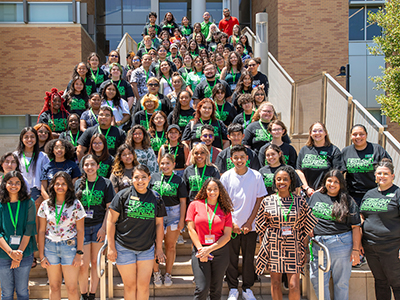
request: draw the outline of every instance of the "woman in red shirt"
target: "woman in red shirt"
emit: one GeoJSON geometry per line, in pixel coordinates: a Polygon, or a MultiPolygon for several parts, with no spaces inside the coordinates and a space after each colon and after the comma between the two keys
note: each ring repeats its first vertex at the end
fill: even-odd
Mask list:
{"type": "Polygon", "coordinates": [[[229,248],[227,245],[230,239],[232,228],[232,218],[231,214],[233,207],[230,197],[219,180],[214,178],[209,178],[205,182],[193,202],[189,206],[186,218],[189,234],[194,245],[192,256],[192,267],[196,285],[194,299],[206,299],[209,293],[211,300],[220,299],[221,295],[224,275],[229,263],[229,248]]]}

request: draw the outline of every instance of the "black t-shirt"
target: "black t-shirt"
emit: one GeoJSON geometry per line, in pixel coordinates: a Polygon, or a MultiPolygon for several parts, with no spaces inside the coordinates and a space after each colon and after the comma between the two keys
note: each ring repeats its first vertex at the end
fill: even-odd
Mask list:
{"type": "Polygon", "coordinates": [[[195,99],[199,99],[201,100],[205,98],[212,98],[212,90],[214,86],[218,83],[219,83],[223,84],[226,90],[225,95],[226,99],[233,95],[230,87],[226,81],[218,79],[215,80],[211,81],[205,80],[201,81],[196,87],[192,98],[195,99]]]}
{"type": "Polygon", "coordinates": [[[204,166],[207,168],[204,172],[204,176],[202,178],[204,167],[198,169],[193,165],[191,165],[186,168],[184,172],[183,179],[186,184],[188,191],[189,197],[189,201],[193,201],[195,197],[200,190],[203,184],[207,178],[212,177],[220,180],[220,174],[218,170],[215,166],[204,166]],[[197,169],[197,173],[196,170],[197,169]]]}
{"type": "Polygon", "coordinates": [[[134,118],[134,124],[132,125],[140,125],[144,126],[148,131],[150,119],[152,115],[152,113],[148,113],[147,111],[143,110],[142,110],[135,113],[134,118]]]}
{"type": "MultiPolygon", "coordinates": [[[[159,101],[159,105],[156,110],[157,111],[162,111],[168,116],[172,110],[172,105],[170,99],[162,94],[158,94],[157,96],[159,101]]],[[[142,110],[144,110],[143,106],[141,105],[141,101],[136,101],[136,104],[134,112],[136,113],[142,110]]]]}
{"type": "Polygon", "coordinates": [[[175,169],[184,169],[185,167],[186,160],[185,159],[184,147],[182,146],[168,147],[167,143],[166,145],[165,143],[162,148],[160,150],[163,156],[166,152],[167,153],[174,155],[176,166],[175,164],[175,169]],[[176,157],[175,155],[176,152],[176,157]]]}
{"type": "Polygon", "coordinates": [[[180,198],[188,198],[188,193],[186,185],[182,178],[179,176],[174,174],[171,179],[171,176],[164,176],[163,181],[162,180],[162,173],[153,173],[150,183],[150,188],[155,191],[161,195],[163,200],[166,207],[178,205],[180,204],[180,198]],[[162,192],[161,189],[161,180],[162,182],[162,192]]]}
{"type": "Polygon", "coordinates": [[[361,204],[360,211],[364,218],[364,222],[362,226],[363,232],[363,240],[370,244],[381,244],[394,242],[399,243],[400,241],[400,190],[398,186],[394,185],[386,191],[379,191],[377,187],[367,192],[364,197],[361,204]]]}
{"type": "Polygon", "coordinates": [[[260,72],[258,72],[253,78],[252,85],[253,89],[262,84],[264,84],[264,89],[266,96],[268,96],[269,84],[268,77],[264,74],[260,72]]]}
{"type": "Polygon", "coordinates": [[[175,124],[179,126],[182,132],[183,132],[187,124],[194,118],[195,110],[192,108],[188,109],[190,110],[180,110],[179,116],[179,120],[177,120],[174,124],[173,122],[173,110],[168,116],[168,125],[175,124]]]}
{"type": "MultiPolygon", "coordinates": [[[[291,166],[296,169],[297,153],[294,147],[287,143],[283,142],[283,144],[279,146],[284,156],[284,160],[286,164],[291,166]]],[[[265,152],[266,148],[272,143],[268,143],[261,147],[261,148],[258,154],[258,156],[261,166],[265,166],[266,164],[265,152]]]]}
{"type": "Polygon", "coordinates": [[[59,139],[62,139],[71,142],[74,146],[78,146],[77,145],[77,142],[76,145],[75,145],[75,141],[78,141],[76,140],[80,138],[78,137],[82,135],[82,132],[80,131],[77,132],[77,134],[72,134],[70,130],[68,130],[63,132],[62,132],[59,137],[59,139]],[[72,140],[71,137],[70,132],[72,135],[72,140]]]}
{"type": "MultiPolygon", "coordinates": [[[[221,174],[235,167],[231,159],[230,152],[231,148],[229,147],[220,152],[217,157],[215,163],[215,164],[218,168],[221,174]]],[[[248,156],[248,159],[246,163],[246,166],[250,168],[259,171],[260,167],[259,161],[255,152],[250,149],[246,147],[246,152],[248,156]]]]}
{"type": "Polygon", "coordinates": [[[85,99],[83,97],[80,93],[79,95],[71,95],[70,98],[71,99],[67,101],[66,109],[72,114],[73,113],[75,113],[79,115],[79,118],[85,110],[86,110],[88,106],[87,102],[89,102],[85,99]]]}
{"type": "Polygon", "coordinates": [[[236,110],[238,114],[242,114],[243,110],[243,108],[238,104],[238,100],[241,95],[245,94],[249,94],[252,92],[250,91],[242,91],[239,93],[236,91],[234,91],[232,97],[232,103],[236,110]]]}
{"type": "Polygon", "coordinates": [[[237,114],[236,110],[233,106],[233,105],[228,102],[224,101],[226,102],[222,105],[217,105],[216,118],[222,121],[223,121],[226,126],[229,126],[232,122],[234,118],[235,118],[237,114]]]}
{"type": "Polygon", "coordinates": [[[155,192],[149,189],[148,188],[145,194],[137,193],[133,186],[132,186],[121,191],[115,196],[109,207],[120,214],[116,223],[115,241],[117,242],[125,248],[137,251],[144,251],[150,249],[154,243],[156,238],[156,217],[163,217],[167,215],[162,198],[155,192]]]}
{"type": "MultiPolygon", "coordinates": [[[[272,187],[273,187],[273,181],[274,175],[277,169],[285,165],[281,165],[277,167],[271,167],[267,165],[259,169],[259,172],[262,174],[265,186],[267,188],[268,194],[269,195],[274,194],[275,192],[272,187]]],[[[301,180],[299,176],[295,172],[296,182],[296,188],[301,187],[301,180]]]]}
{"type": "MultiPolygon", "coordinates": [[[[125,142],[126,136],[125,132],[115,126],[111,126],[107,136],[106,137],[108,149],[111,155],[115,155],[118,148],[121,145],[125,142]]],[[[106,136],[108,129],[100,129],[98,124],[96,126],[88,128],[78,139],[78,144],[87,148],[89,148],[91,139],[94,134],[99,132],[106,136]]]]}
{"type": "Polygon", "coordinates": [[[363,194],[367,192],[367,191],[376,187],[374,172],[374,168],[381,159],[386,158],[392,159],[385,150],[384,148],[377,144],[367,142],[367,147],[363,150],[359,151],[355,149],[354,144],[344,148],[342,151],[343,160],[347,170],[346,179],[349,192],[363,194]]]}
{"type": "Polygon", "coordinates": [[[324,194],[316,191],[311,197],[308,203],[313,212],[314,216],[318,218],[318,222],[314,229],[314,235],[336,235],[348,232],[348,231],[352,230],[352,226],[356,225],[360,226],[361,222],[359,210],[357,205],[350,195],[348,195],[349,199],[349,213],[344,222],[340,223],[336,221],[332,216],[332,212],[333,204],[339,200],[326,194],[324,194]]]}
{"type": "MultiPolygon", "coordinates": [[[[272,140],[272,136],[270,132],[267,130],[269,123],[260,122],[259,120],[248,125],[245,130],[245,136],[243,140],[243,144],[248,146],[258,154],[259,151],[261,147],[272,140]],[[261,123],[262,125],[259,124],[261,123]]],[[[286,134],[282,139],[283,142],[290,143],[290,140],[286,134]]]]}
{"type": "Polygon", "coordinates": [[[345,170],[340,150],[334,145],[331,145],[327,147],[311,147],[305,146],[300,150],[297,161],[296,165],[296,169],[301,170],[304,174],[308,184],[312,189],[317,190],[320,186],[321,181],[326,173],[331,169],[337,169],[341,171],[345,170]]]}
{"type": "Polygon", "coordinates": [[[113,81],[110,79],[108,79],[101,84],[99,90],[100,96],[106,84],[112,81],[118,88],[121,98],[125,100],[130,97],[134,97],[133,91],[131,86],[127,81],[122,79],[118,81],[113,81]]]}
{"type": "MultiPolygon", "coordinates": [[[[182,141],[187,141],[196,142],[200,142],[201,130],[204,124],[209,124],[209,120],[202,123],[199,121],[193,125],[193,121],[189,122],[185,128],[182,137],[182,141]]],[[[227,129],[225,125],[222,121],[219,120],[211,122],[211,124],[214,128],[214,142],[211,144],[215,147],[222,149],[223,147],[222,140],[227,140],[227,129]]]]}
{"type": "Polygon", "coordinates": [[[111,155],[109,155],[106,160],[100,162],[98,171],[97,172],[98,175],[103,177],[108,178],[110,177],[111,173],[112,166],[114,162],[114,157],[111,155]]]}
{"type": "Polygon", "coordinates": [[[245,114],[245,119],[243,113],[242,111],[242,113],[238,113],[232,122],[232,124],[238,124],[242,125],[245,130],[250,123],[251,123],[251,119],[254,114],[245,114]],[[246,119],[246,123],[245,121],[246,119]]]}
{"type": "Polygon", "coordinates": [[[48,125],[51,129],[53,132],[60,133],[66,130],[68,126],[67,118],[68,116],[66,112],[58,111],[58,113],[54,114],[49,110],[47,110],[40,115],[39,119],[39,123],[43,123],[48,125]]]}
{"type": "Polygon", "coordinates": [[[154,137],[150,137],[151,146],[156,156],[158,155],[158,152],[162,145],[167,141],[166,134],[165,132],[161,131],[162,132],[156,131],[154,137]]]}
{"type": "MultiPolygon", "coordinates": [[[[108,74],[105,73],[104,70],[99,67],[98,68],[96,71],[92,71],[88,73],[89,76],[89,73],[92,80],[93,80],[96,85],[96,88],[99,88],[102,83],[106,80],[107,80],[108,74]]],[[[88,94],[89,96],[91,95],[89,94],[88,94]]]]}
{"type": "MultiPolygon", "coordinates": [[[[93,93],[97,91],[96,89],[96,85],[92,78],[87,77],[84,81],[86,89],[87,95],[89,96],[93,93]]],[[[67,91],[69,90],[72,83],[72,79],[71,79],[67,86],[67,91]]],[[[86,75],[91,75],[90,72],[86,75]]]]}
{"type": "MultiPolygon", "coordinates": [[[[86,184],[82,193],[82,197],[83,198],[79,199],[86,211],[93,210],[93,218],[85,217],[85,226],[93,226],[102,223],[104,219],[106,212],[106,208],[107,204],[111,202],[115,195],[115,192],[110,180],[99,176],[95,184],[92,197],[90,197],[94,182],[88,182],[88,186],[89,190],[86,190],[86,184]],[[89,206],[89,200],[90,202],[90,209],[89,206]]],[[[82,179],[82,177],[75,182],[75,190],[76,194],[80,189],[80,186],[82,179]]]]}

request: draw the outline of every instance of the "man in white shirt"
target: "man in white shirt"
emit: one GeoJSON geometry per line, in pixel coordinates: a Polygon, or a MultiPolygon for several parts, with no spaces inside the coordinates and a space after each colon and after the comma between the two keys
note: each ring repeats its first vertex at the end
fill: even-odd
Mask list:
{"type": "Polygon", "coordinates": [[[264,184],[262,176],[259,172],[249,168],[245,165],[248,159],[246,148],[242,145],[236,145],[231,148],[231,158],[234,165],[234,168],[224,173],[221,177],[221,181],[228,193],[232,201],[234,209],[232,216],[233,225],[232,230],[232,236],[238,235],[229,242],[230,250],[230,263],[226,272],[226,277],[230,291],[229,293],[228,300],[237,300],[239,295],[238,288],[238,261],[241,248],[243,257],[242,270],[242,298],[246,300],[256,300],[250,288],[253,286],[255,277],[254,268],[254,257],[256,245],[257,234],[255,230],[255,219],[262,199],[268,194],[264,184]]]}

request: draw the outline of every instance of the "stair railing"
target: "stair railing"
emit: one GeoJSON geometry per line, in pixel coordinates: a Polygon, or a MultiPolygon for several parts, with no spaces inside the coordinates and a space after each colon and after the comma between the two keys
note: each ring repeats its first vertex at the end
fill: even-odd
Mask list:
{"type": "Polygon", "coordinates": [[[105,241],[103,245],[99,251],[97,257],[97,274],[100,279],[100,300],[106,300],[107,298],[107,287],[106,282],[107,280],[106,275],[108,275],[108,299],[113,299],[114,290],[113,277],[113,264],[110,262],[107,263],[106,258],[106,252],[108,244],[107,240],[107,236],[106,235],[105,241]],[[108,265],[108,274],[106,274],[106,265],[108,265]]]}
{"type": "Polygon", "coordinates": [[[329,249],[322,243],[317,241],[313,238],[310,240],[321,248],[318,251],[318,299],[325,299],[324,296],[324,273],[328,272],[330,270],[331,264],[331,259],[329,249]],[[324,266],[324,255],[326,255],[326,266],[324,266]]]}

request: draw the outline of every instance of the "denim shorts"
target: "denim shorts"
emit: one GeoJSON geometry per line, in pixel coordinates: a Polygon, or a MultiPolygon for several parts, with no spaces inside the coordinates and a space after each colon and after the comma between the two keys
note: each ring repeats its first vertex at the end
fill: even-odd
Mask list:
{"type": "Polygon", "coordinates": [[[99,230],[102,226],[102,223],[99,223],[99,224],[91,226],[85,226],[84,231],[85,232],[84,237],[84,245],[86,245],[92,243],[97,243],[97,234],[99,230]]]}
{"type": "Polygon", "coordinates": [[[45,241],[45,245],[44,254],[47,259],[51,265],[59,265],[57,264],[66,265],[72,265],[73,259],[75,258],[77,249],[77,241],[76,237],[69,240],[57,242],[52,241],[46,238],[45,241]]]}
{"type": "Polygon", "coordinates": [[[177,230],[177,228],[180,218],[180,204],[173,206],[167,206],[165,207],[167,215],[167,216],[164,217],[164,231],[166,234],[167,227],[171,226],[171,231],[173,231],[177,230]]]}
{"type": "Polygon", "coordinates": [[[154,244],[152,245],[150,249],[142,251],[138,251],[125,248],[116,241],[115,244],[117,255],[116,264],[119,265],[127,265],[136,263],[137,261],[154,260],[155,256],[154,252],[155,248],[154,244]]]}

